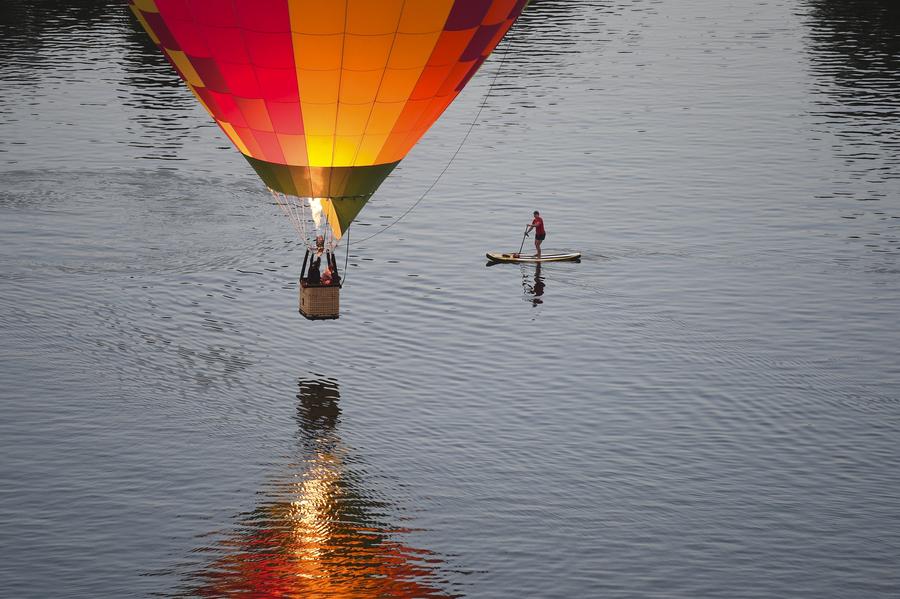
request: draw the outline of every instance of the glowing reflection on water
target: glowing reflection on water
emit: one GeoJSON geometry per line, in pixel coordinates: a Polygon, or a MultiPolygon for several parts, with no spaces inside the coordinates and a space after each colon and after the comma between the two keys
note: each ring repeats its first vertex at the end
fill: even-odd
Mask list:
{"type": "Polygon", "coordinates": [[[262,494],[264,498],[252,512],[242,515],[235,531],[212,546],[204,547],[200,551],[217,556],[208,566],[188,576],[192,594],[217,597],[252,596],[306,597],[450,597],[440,587],[439,571],[441,559],[429,551],[413,548],[403,542],[411,531],[389,524],[391,506],[367,490],[358,463],[354,469],[347,462],[359,461],[341,441],[338,429],[340,421],[339,388],[336,381],[323,379],[299,381],[297,421],[299,425],[297,463],[294,469],[271,483],[262,494]]]}

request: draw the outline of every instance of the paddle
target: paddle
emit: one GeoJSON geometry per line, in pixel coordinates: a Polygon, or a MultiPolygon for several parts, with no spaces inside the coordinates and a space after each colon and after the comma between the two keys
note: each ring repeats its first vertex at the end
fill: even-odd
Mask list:
{"type": "Polygon", "coordinates": [[[523,236],[522,242],[520,245],[520,250],[515,255],[514,253],[514,257],[518,258],[521,253],[524,246],[524,242],[526,237],[527,237],[529,231],[527,226],[523,236]]]}

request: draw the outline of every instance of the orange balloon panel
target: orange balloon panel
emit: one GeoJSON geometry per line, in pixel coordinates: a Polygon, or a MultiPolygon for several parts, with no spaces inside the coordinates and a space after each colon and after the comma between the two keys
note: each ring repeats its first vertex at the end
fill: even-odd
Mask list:
{"type": "Polygon", "coordinates": [[[320,197],[368,197],[430,127],[471,78],[518,17],[527,0],[130,0],[133,12],[205,108],[273,190],[320,197]]]}

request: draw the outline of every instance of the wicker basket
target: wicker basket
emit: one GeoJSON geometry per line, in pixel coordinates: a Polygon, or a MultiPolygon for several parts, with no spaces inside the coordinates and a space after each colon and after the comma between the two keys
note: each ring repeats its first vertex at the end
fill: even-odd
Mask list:
{"type": "Polygon", "coordinates": [[[339,300],[340,286],[336,285],[325,286],[309,285],[304,281],[300,281],[299,304],[299,312],[308,319],[339,319],[339,300]]]}

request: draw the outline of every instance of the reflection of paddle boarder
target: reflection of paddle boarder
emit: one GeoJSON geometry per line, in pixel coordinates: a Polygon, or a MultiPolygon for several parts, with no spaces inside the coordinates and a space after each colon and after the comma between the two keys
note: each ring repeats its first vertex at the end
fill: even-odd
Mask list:
{"type": "Polygon", "coordinates": [[[526,227],[526,236],[531,230],[535,230],[535,239],[534,243],[536,252],[536,257],[541,258],[541,244],[546,236],[543,219],[541,217],[539,211],[535,210],[533,214],[534,218],[531,224],[526,227]]]}
{"type": "Polygon", "coordinates": [[[531,302],[533,306],[537,306],[543,303],[542,297],[544,293],[545,287],[544,279],[541,273],[541,263],[536,263],[533,278],[533,284],[529,284],[527,276],[523,279],[523,284],[526,294],[531,296],[531,302]]]}
{"type": "Polygon", "coordinates": [[[534,303],[541,303],[541,300],[537,299],[543,295],[545,286],[543,277],[541,275],[541,266],[539,262],[535,267],[534,280],[534,294],[536,299],[534,303]]]}

